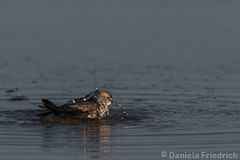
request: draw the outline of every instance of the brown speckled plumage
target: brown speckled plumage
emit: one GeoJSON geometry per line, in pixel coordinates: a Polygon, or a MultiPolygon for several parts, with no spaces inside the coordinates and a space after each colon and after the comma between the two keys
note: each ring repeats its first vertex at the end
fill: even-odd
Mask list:
{"type": "Polygon", "coordinates": [[[57,106],[53,103],[50,101],[46,99],[42,99],[43,105],[39,106],[42,108],[47,109],[47,112],[40,114],[42,117],[49,116],[53,117],[53,116],[57,117],[66,118],[88,118],[90,119],[101,118],[105,117],[109,115],[109,108],[108,110],[109,105],[113,104],[112,94],[108,91],[103,89],[96,89],[96,90],[90,93],[83,98],[73,100],[61,106],[57,106]]]}

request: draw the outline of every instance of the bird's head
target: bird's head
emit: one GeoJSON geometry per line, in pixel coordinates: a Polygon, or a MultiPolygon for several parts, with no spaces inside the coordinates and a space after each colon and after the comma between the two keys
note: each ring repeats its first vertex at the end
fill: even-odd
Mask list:
{"type": "Polygon", "coordinates": [[[92,98],[96,100],[101,106],[108,107],[110,105],[118,106],[116,105],[118,104],[114,102],[112,95],[110,92],[104,89],[96,89],[96,90],[87,95],[85,98],[89,99],[93,99],[92,98]]]}

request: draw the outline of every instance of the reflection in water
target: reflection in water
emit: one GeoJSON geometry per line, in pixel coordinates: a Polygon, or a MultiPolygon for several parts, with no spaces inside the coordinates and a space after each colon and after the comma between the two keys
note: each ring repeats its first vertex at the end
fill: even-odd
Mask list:
{"type": "Polygon", "coordinates": [[[91,148],[93,144],[93,148],[97,148],[97,152],[100,153],[98,157],[98,158],[102,159],[106,159],[110,158],[108,154],[109,153],[111,153],[111,138],[110,140],[111,132],[111,126],[107,124],[103,124],[103,125],[92,126],[88,126],[84,127],[83,134],[84,132],[84,150],[87,152],[91,152],[91,148]],[[98,148],[96,147],[98,146],[98,148]]]}
{"type": "Polygon", "coordinates": [[[60,151],[63,150],[68,150],[70,154],[78,155],[82,158],[86,158],[90,155],[96,158],[103,159],[109,159],[111,155],[108,155],[112,152],[111,143],[111,135],[112,129],[110,124],[106,122],[93,122],[77,125],[57,125],[59,126],[50,125],[44,126],[44,129],[42,145],[42,149],[47,152],[51,152],[51,150],[55,151],[56,149],[60,151]]]}
{"type": "Polygon", "coordinates": [[[111,142],[110,138],[111,132],[111,126],[109,125],[102,125],[104,126],[100,126],[98,132],[99,130],[99,143],[101,144],[100,147],[101,150],[99,151],[102,153],[110,153],[111,151],[111,146],[109,145],[111,142]]]}

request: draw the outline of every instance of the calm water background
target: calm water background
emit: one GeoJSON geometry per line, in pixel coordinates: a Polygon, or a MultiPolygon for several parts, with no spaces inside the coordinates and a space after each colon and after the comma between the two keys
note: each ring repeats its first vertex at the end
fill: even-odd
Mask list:
{"type": "MultiPolygon", "coordinates": [[[[199,152],[203,151],[214,152],[236,152],[240,155],[240,86],[240,59],[239,50],[240,29],[239,13],[240,1],[222,0],[214,1],[185,1],[169,1],[165,0],[157,1],[128,0],[114,1],[107,0],[99,1],[63,1],[59,0],[51,1],[0,1],[0,8],[0,106],[0,159],[6,160],[11,159],[72,159],[162,159],[161,151],[188,152],[199,152]],[[42,98],[48,98],[54,100],[59,104],[63,103],[70,99],[83,96],[96,87],[108,88],[128,112],[131,117],[138,117],[127,121],[112,121],[76,124],[53,124],[41,123],[37,115],[37,106],[42,98]],[[16,95],[23,95],[28,98],[23,101],[8,101],[16,95]],[[20,88],[15,93],[7,93],[6,91],[13,88],[20,88]]],[[[112,109],[112,113],[117,114],[116,109],[112,109]]]]}

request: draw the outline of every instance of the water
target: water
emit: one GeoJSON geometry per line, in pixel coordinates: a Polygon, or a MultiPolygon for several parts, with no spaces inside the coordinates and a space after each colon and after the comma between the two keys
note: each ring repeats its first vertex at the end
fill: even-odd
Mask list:
{"type": "MultiPolygon", "coordinates": [[[[87,76],[83,77],[82,83],[77,83],[75,78],[68,80],[75,83],[69,84],[62,80],[67,80],[72,71],[70,70],[59,75],[56,73],[53,79],[55,70],[52,72],[48,70],[44,71],[46,81],[39,80],[38,72],[30,72],[31,77],[19,77],[26,78],[22,86],[15,83],[14,75],[9,75],[10,78],[5,82],[16,85],[10,87],[17,87],[20,88],[12,93],[5,92],[11,88],[2,85],[1,92],[0,133],[0,151],[1,159],[15,159],[19,158],[26,159],[118,159],[128,158],[141,159],[161,159],[161,151],[188,152],[199,152],[203,151],[220,152],[239,152],[240,140],[239,120],[240,120],[239,98],[240,92],[236,84],[232,83],[239,78],[239,64],[229,64],[229,68],[222,67],[216,64],[207,67],[198,65],[186,64],[180,67],[155,65],[142,65],[137,68],[131,67],[117,66],[109,68],[105,67],[97,69],[97,81],[99,86],[106,87],[112,91],[115,99],[120,102],[129,115],[129,119],[124,120],[118,119],[120,113],[117,108],[111,108],[111,117],[109,120],[72,123],[72,122],[43,123],[37,115],[39,112],[37,105],[40,104],[40,99],[44,97],[54,100],[59,104],[63,103],[72,98],[82,96],[87,93],[88,87],[85,83],[89,82],[89,89],[91,85],[91,76],[92,72],[81,70],[78,74],[87,76]],[[8,100],[15,95],[24,95],[28,99],[21,101],[14,101],[8,100]],[[228,73],[228,77],[224,76],[228,73]]],[[[30,66],[34,65],[31,61],[27,61],[30,66]]],[[[14,67],[9,64],[9,68],[14,67]]]]}
{"type": "Polygon", "coordinates": [[[204,152],[236,152],[240,158],[240,90],[239,83],[240,79],[239,42],[239,21],[235,21],[239,13],[239,1],[233,1],[147,1],[104,1],[100,2],[94,1],[69,2],[59,1],[20,2],[16,1],[16,5],[2,1],[0,7],[2,22],[1,28],[0,53],[0,159],[8,160],[21,159],[67,159],[71,160],[84,159],[167,159],[161,156],[163,151],[180,153],[189,152],[199,153],[204,152]],[[71,99],[81,97],[88,93],[96,88],[106,88],[112,92],[115,99],[129,113],[126,119],[119,118],[121,112],[116,108],[110,108],[110,119],[104,120],[77,122],[54,122],[50,123],[42,122],[38,116],[39,110],[38,106],[42,98],[48,98],[59,104],[64,103],[71,99]]]}

